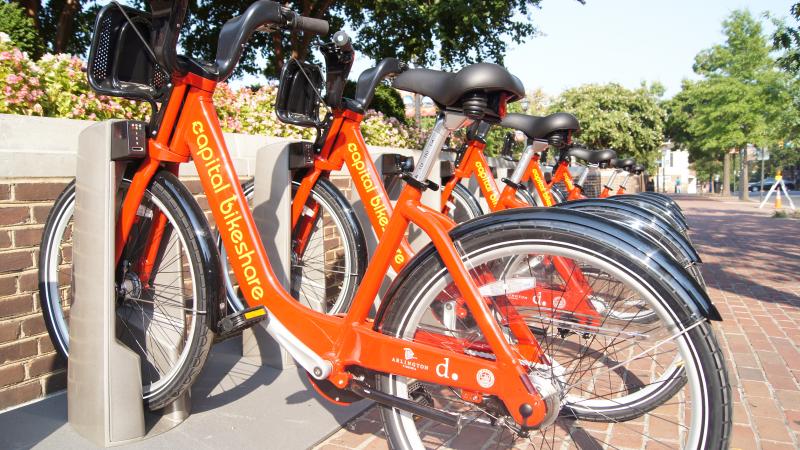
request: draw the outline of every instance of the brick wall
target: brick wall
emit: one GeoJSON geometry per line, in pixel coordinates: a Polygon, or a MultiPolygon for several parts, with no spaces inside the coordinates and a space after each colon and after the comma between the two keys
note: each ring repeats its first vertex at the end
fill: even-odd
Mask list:
{"type": "Polygon", "coordinates": [[[0,410],[29,401],[65,388],[66,384],[65,364],[56,354],[47,332],[39,307],[37,265],[42,229],[53,202],[70,180],[61,178],[39,179],[0,179],[0,410]]]}

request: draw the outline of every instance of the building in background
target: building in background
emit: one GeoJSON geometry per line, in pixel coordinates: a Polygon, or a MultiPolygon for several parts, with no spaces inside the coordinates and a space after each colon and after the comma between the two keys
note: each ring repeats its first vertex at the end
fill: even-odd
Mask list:
{"type": "Polygon", "coordinates": [[[655,175],[655,189],[659,192],[674,193],[678,192],[694,194],[697,193],[697,183],[695,171],[689,167],[689,153],[685,150],[675,150],[673,144],[669,141],[664,143],[660,149],[661,156],[657,163],[657,172],[655,175]]]}

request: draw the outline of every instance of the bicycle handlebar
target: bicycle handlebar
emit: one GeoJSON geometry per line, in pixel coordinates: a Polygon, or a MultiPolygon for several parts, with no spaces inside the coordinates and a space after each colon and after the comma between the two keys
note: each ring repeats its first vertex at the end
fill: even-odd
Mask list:
{"type": "Polygon", "coordinates": [[[327,21],[320,19],[311,18],[300,15],[292,11],[288,11],[292,14],[289,25],[291,29],[310,33],[322,36],[327,35],[329,31],[329,25],[327,21]]]}

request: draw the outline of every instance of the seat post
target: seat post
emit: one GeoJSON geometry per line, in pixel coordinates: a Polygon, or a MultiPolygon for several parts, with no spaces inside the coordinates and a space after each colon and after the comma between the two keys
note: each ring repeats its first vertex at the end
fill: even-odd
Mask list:
{"type": "Polygon", "coordinates": [[[532,158],[535,153],[539,153],[547,149],[548,145],[547,141],[534,140],[532,145],[528,145],[521,155],[519,160],[510,178],[513,183],[519,184],[528,168],[529,165],[532,158]]]}
{"type": "Polygon", "coordinates": [[[437,116],[436,122],[423,149],[413,173],[412,176],[415,180],[421,183],[426,183],[428,177],[434,164],[438,162],[441,151],[447,139],[453,131],[473,123],[464,114],[444,111],[437,116]]]}

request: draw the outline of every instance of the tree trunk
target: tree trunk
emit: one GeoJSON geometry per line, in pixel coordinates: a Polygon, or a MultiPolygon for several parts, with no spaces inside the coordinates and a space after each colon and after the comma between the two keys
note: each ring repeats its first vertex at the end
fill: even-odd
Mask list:
{"type": "Polygon", "coordinates": [[[33,19],[37,31],[40,31],[40,24],[38,15],[40,8],[40,0],[17,0],[16,2],[24,9],[27,15],[33,19]]]}
{"type": "Polygon", "coordinates": [[[66,53],[69,42],[73,35],[74,23],[75,15],[80,11],[81,7],[79,0],[66,0],[63,8],[58,18],[54,48],[55,53],[66,53]]]}
{"type": "Polygon", "coordinates": [[[731,154],[726,150],[724,155],[723,164],[723,170],[722,185],[721,196],[731,196],[730,184],[731,154]]]}
{"type": "Polygon", "coordinates": [[[741,167],[740,184],[740,199],[744,201],[749,201],[749,164],[747,160],[747,150],[746,145],[740,152],[741,167]]]}
{"type": "Polygon", "coordinates": [[[714,192],[715,194],[714,178],[714,174],[712,173],[710,173],[709,178],[709,193],[713,194],[714,192]]]}

